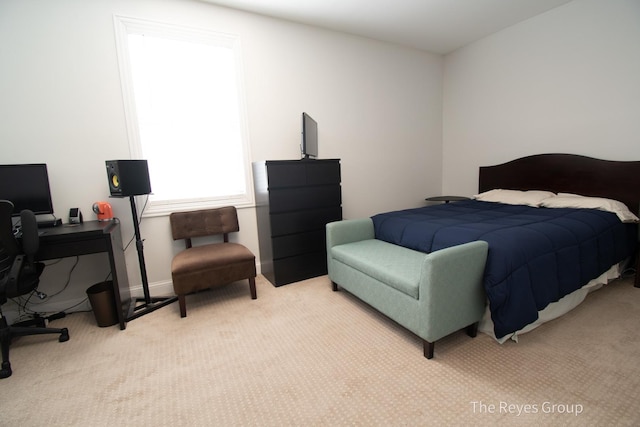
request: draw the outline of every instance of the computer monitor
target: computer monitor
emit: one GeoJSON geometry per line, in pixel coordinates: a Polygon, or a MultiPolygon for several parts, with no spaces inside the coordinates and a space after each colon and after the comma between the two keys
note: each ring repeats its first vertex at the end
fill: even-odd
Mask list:
{"type": "Polygon", "coordinates": [[[306,113],[302,112],[302,134],[301,147],[302,157],[307,159],[312,158],[318,158],[318,126],[316,121],[306,113]]]}
{"type": "Polygon", "coordinates": [[[14,205],[13,216],[19,216],[21,211],[25,209],[31,210],[37,215],[54,213],[46,164],[14,164],[12,165],[0,165],[0,199],[11,201],[14,205]]]}

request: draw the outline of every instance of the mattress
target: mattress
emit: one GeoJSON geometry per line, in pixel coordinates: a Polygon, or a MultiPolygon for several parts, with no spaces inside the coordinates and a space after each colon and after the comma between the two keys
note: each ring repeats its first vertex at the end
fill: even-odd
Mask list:
{"type": "Polygon", "coordinates": [[[574,292],[633,254],[637,237],[637,225],[624,223],[613,213],[595,209],[553,208],[536,207],[472,200],[378,214],[372,217],[377,239],[427,253],[476,240],[489,242],[489,252],[483,280],[496,339],[502,339],[538,320],[538,313],[549,305],[574,292]]]}

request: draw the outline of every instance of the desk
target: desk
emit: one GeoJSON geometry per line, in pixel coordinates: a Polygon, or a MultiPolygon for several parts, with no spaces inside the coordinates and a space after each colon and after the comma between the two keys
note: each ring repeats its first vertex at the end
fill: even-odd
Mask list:
{"type": "Polygon", "coordinates": [[[119,221],[87,221],[80,224],[66,224],[61,226],[40,229],[40,246],[35,258],[41,261],[60,258],[100,253],[108,253],[115,299],[120,329],[126,329],[126,320],[131,307],[131,299],[119,221]]]}

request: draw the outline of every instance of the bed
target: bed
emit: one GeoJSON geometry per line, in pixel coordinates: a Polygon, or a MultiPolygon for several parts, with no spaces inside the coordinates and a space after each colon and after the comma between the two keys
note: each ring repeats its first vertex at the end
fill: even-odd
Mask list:
{"type": "MultiPolygon", "coordinates": [[[[509,338],[516,339],[518,335],[573,308],[583,300],[588,290],[620,275],[626,265],[636,266],[638,261],[638,234],[637,217],[640,206],[640,187],[636,183],[640,174],[640,161],[610,161],[569,154],[542,154],[517,159],[501,165],[481,167],[479,171],[479,195],[471,200],[384,213],[373,216],[376,239],[427,253],[476,240],[484,240],[490,244],[483,282],[488,301],[488,309],[480,328],[502,342],[509,338]]],[[[640,286],[637,274],[634,286],[640,286]]]]}

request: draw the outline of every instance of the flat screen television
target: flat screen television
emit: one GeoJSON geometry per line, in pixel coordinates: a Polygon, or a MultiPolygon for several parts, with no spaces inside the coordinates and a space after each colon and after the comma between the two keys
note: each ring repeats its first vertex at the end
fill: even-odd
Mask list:
{"type": "Polygon", "coordinates": [[[302,130],[301,149],[302,157],[306,159],[318,157],[318,129],[317,122],[310,116],[306,113],[302,112],[302,130]]]}
{"type": "Polygon", "coordinates": [[[26,209],[33,211],[36,215],[45,214],[53,214],[53,208],[49,182],[47,168],[46,164],[14,164],[12,165],[0,165],[0,199],[11,201],[14,205],[13,216],[19,216],[21,211],[26,209]]]}

